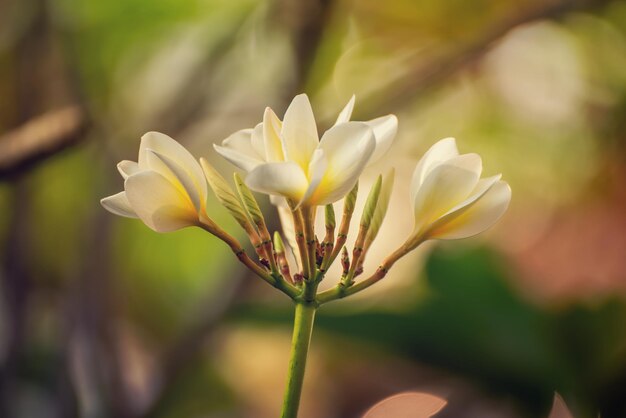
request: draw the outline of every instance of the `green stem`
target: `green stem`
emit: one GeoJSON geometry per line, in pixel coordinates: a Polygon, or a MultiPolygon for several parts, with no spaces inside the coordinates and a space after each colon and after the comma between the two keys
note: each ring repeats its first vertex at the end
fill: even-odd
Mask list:
{"type": "Polygon", "coordinates": [[[297,418],[298,411],[303,383],[307,357],[313,326],[316,309],[316,305],[299,302],[296,304],[292,342],[291,357],[289,365],[288,378],[284,398],[281,418],[297,418]]]}

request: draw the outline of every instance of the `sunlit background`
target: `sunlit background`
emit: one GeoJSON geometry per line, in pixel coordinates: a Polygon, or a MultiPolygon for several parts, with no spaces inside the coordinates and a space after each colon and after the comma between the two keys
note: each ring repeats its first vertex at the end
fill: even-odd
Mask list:
{"type": "MultiPolygon", "coordinates": [[[[300,0],[3,0],[0,9],[0,418],[277,417],[288,363],[292,307],[283,295],[242,270],[223,243],[194,228],[162,236],[137,221],[114,217],[100,206],[99,199],[122,189],[115,162],[136,157],[140,135],[149,130],[163,131],[181,142],[197,156],[207,157],[227,176],[233,168],[217,158],[211,146],[236,130],[256,125],[268,105],[281,116],[293,95],[308,92],[321,129],[326,129],[352,94],[356,94],[355,121],[395,112],[401,122],[393,150],[364,175],[363,185],[395,166],[397,180],[390,211],[365,267],[370,270],[405,239],[412,226],[408,189],[411,170],[423,152],[439,138],[455,136],[461,152],[479,152],[488,175],[501,172],[514,191],[510,209],[494,228],[480,237],[457,242],[428,244],[400,262],[386,279],[358,297],[325,306],[318,314],[303,396],[302,418],[357,418],[386,397],[409,390],[431,394],[448,401],[436,417],[514,418],[547,416],[557,391],[577,417],[626,417],[626,2],[622,1],[300,0]]],[[[211,199],[208,211],[230,232],[242,235],[226,211],[211,199]]],[[[263,196],[271,226],[278,227],[277,217],[263,196]]]]}

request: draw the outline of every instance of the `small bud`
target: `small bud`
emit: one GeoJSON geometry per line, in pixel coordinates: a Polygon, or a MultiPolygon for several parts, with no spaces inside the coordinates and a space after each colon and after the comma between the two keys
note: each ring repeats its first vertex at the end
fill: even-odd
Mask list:
{"type": "Polygon", "coordinates": [[[265,228],[265,221],[263,215],[259,206],[254,196],[250,190],[245,184],[243,180],[238,173],[234,173],[234,178],[237,191],[240,197],[244,207],[248,213],[250,217],[256,226],[260,229],[265,228]]]}
{"type": "Polygon", "coordinates": [[[341,263],[343,270],[343,276],[347,276],[349,272],[350,266],[350,260],[347,248],[344,246],[342,249],[341,263]]]}
{"type": "Polygon", "coordinates": [[[268,259],[272,273],[278,273],[271,237],[266,225],[263,215],[259,206],[251,191],[245,184],[238,173],[234,173],[234,178],[237,190],[245,209],[255,225],[263,245],[262,251],[266,254],[266,258],[268,259]]]}
{"type": "Polygon", "coordinates": [[[293,280],[291,276],[289,264],[285,252],[285,247],[282,239],[279,233],[276,231],[274,234],[274,248],[276,255],[276,260],[278,264],[280,271],[281,275],[289,282],[293,283],[293,280]]]}
{"type": "Polygon", "coordinates": [[[360,264],[355,271],[354,277],[356,277],[362,274],[364,270],[362,264],[360,264]]]}
{"type": "Polygon", "coordinates": [[[356,183],[352,190],[347,194],[344,200],[344,215],[347,211],[348,212],[352,213],[354,210],[358,193],[358,183],[356,183]]]}
{"type": "Polygon", "coordinates": [[[325,225],[327,230],[330,229],[334,230],[334,229],[336,225],[335,214],[334,208],[332,204],[329,204],[325,206],[325,225]]]}
{"type": "Polygon", "coordinates": [[[372,187],[368,196],[362,215],[360,223],[361,228],[367,229],[369,228],[375,211],[377,206],[382,184],[382,176],[379,175],[376,182],[372,187]]]}
{"type": "Polygon", "coordinates": [[[298,284],[303,282],[304,276],[302,274],[298,273],[297,273],[293,276],[294,282],[294,283],[298,284]]]}
{"type": "Polygon", "coordinates": [[[373,214],[365,242],[365,248],[369,248],[369,247],[376,237],[380,229],[386,214],[388,208],[395,175],[395,171],[393,168],[383,179],[377,204],[373,214]]]}
{"type": "Polygon", "coordinates": [[[241,205],[239,200],[226,181],[215,168],[210,165],[206,159],[202,158],[201,157],[200,162],[206,177],[209,185],[219,201],[229,212],[249,235],[255,231],[251,224],[246,211],[241,205]]]}
{"type": "Polygon", "coordinates": [[[317,246],[315,247],[316,259],[316,266],[319,267],[322,265],[323,257],[323,248],[316,236],[315,245],[317,246]]]}
{"type": "Polygon", "coordinates": [[[277,255],[285,253],[283,240],[278,231],[274,231],[274,248],[277,255]]]}
{"type": "Polygon", "coordinates": [[[332,246],[328,246],[330,252],[323,262],[322,267],[323,270],[327,270],[328,268],[334,261],[339,254],[346,241],[350,226],[350,224],[354,210],[358,192],[358,182],[344,199],[344,208],[341,223],[337,235],[337,240],[332,246]]]}

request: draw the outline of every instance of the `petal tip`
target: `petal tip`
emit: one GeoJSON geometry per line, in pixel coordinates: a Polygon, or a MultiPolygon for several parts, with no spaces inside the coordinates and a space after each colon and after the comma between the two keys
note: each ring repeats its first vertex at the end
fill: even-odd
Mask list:
{"type": "Polygon", "coordinates": [[[141,136],[141,140],[143,140],[153,138],[166,138],[172,140],[174,140],[172,138],[167,135],[157,131],[148,131],[141,136]]]}

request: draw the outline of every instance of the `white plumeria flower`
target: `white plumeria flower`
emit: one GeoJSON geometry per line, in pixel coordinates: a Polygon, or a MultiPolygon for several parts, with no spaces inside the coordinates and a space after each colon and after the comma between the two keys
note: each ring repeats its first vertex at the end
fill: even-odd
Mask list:
{"type": "Polygon", "coordinates": [[[498,220],[508,207],[511,197],[511,190],[508,184],[501,180],[501,174],[481,179],[482,163],[480,156],[474,153],[459,155],[454,138],[447,138],[439,141],[430,148],[418,163],[413,175],[411,185],[411,195],[415,217],[415,229],[412,239],[416,242],[427,239],[458,239],[473,236],[486,230],[498,220]]]}
{"type": "Polygon", "coordinates": [[[141,139],[138,162],[125,160],[120,162],[117,167],[124,180],[124,191],[100,200],[103,207],[115,214],[122,216],[141,219],[147,226],[158,232],[170,232],[184,227],[197,225],[202,222],[211,223],[206,214],[207,185],[201,167],[194,157],[179,143],[165,134],[154,132],[147,132],[141,139]]]}
{"type": "MultiPolygon", "coordinates": [[[[248,172],[246,183],[251,189],[274,196],[286,197],[299,205],[313,206],[331,203],[343,198],[355,184],[364,167],[382,156],[391,145],[397,130],[397,119],[393,114],[365,122],[349,122],[354,104],[354,96],[341,112],[335,124],[319,139],[314,116],[308,97],[303,93],[294,98],[281,122],[271,109],[267,108],[262,122],[253,129],[238,131],[223,141],[221,146],[215,145],[217,152],[241,169],[248,172]]],[[[274,204],[280,204],[280,200],[273,198],[274,204]]]]}

